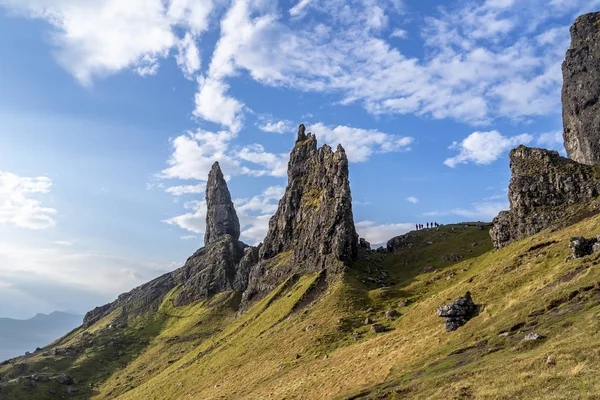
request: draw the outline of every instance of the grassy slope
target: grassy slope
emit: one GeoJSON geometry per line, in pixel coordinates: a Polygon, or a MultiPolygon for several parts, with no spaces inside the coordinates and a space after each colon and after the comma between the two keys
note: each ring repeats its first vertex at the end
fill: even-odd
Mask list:
{"type": "MultiPolygon", "coordinates": [[[[192,398],[212,399],[355,398],[440,398],[539,399],[592,398],[600,389],[600,326],[598,322],[600,291],[594,285],[600,281],[600,254],[565,263],[570,236],[600,234],[600,215],[558,232],[545,232],[492,253],[486,231],[448,227],[414,233],[412,248],[403,248],[395,254],[373,253],[368,261],[357,262],[353,269],[312,302],[312,295],[322,289],[317,275],[294,277],[238,318],[233,314],[237,300],[233,294],[223,294],[210,302],[183,308],[172,308],[168,298],[153,320],[144,319],[124,330],[122,339],[146,337],[127,348],[118,365],[98,363],[99,359],[114,359],[107,355],[89,355],[87,364],[100,369],[93,374],[100,387],[80,388],[100,399],[169,399],[192,398]],[[435,308],[463,294],[468,289],[482,306],[480,315],[454,333],[446,333],[435,308]],[[366,279],[368,269],[386,270],[393,285],[381,289],[366,279]],[[408,307],[397,309],[403,314],[395,320],[386,320],[382,314],[400,301],[408,301],[408,307]],[[363,320],[368,316],[389,328],[385,333],[373,334],[363,320]],[[441,262],[441,256],[459,252],[469,259],[454,264],[441,262]],[[546,336],[539,342],[521,341],[528,331],[546,336]],[[422,273],[423,266],[436,266],[435,272],[422,273]],[[550,355],[555,365],[545,364],[550,355]],[[498,333],[512,329],[506,337],[498,333]]],[[[15,399],[45,398],[42,393],[54,382],[27,389],[22,382],[6,388],[0,398],[15,399]]],[[[42,369],[43,357],[37,355],[22,361],[33,371],[42,369]]],[[[16,370],[12,367],[0,367],[0,375],[16,370]]],[[[75,370],[75,379],[88,378],[75,370]]],[[[103,346],[89,348],[99,353],[103,346]]],[[[66,339],[75,341],[79,332],[66,339]]]]}

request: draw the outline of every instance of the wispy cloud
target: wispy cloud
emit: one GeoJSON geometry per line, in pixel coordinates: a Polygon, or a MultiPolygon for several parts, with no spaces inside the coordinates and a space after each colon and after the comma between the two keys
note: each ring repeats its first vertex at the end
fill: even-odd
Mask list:
{"type": "Polygon", "coordinates": [[[55,215],[57,214],[57,210],[53,208],[43,206],[41,201],[35,198],[35,196],[50,193],[52,185],[51,179],[44,177],[23,177],[12,173],[0,171],[0,224],[8,224],[23,228],[37,230],[50,228],[56,225],[55,215]]]}

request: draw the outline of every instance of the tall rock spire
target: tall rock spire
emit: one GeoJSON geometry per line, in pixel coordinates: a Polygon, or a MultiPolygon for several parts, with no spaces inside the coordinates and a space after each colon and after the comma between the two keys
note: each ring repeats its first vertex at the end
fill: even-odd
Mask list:
{"type": "Polygon", "coordinates": [[[288,168],[288,185],[276,213],[270,220],[268,233],[261,250],[261,256],[266,259],[283,252],[293,250],[295,262],[309,263],[317,268],[324,268],[328,258],[343,261],[349,261],[355,258],[358,240],[353,219],[347,155],[340,144],[334,152],[327,144],[318,149],[316,137],[312,133],[305,134],[305,125],[300,125],[296,144],[291,153],[288,168]]]}
{"type": "Polygon", "coordinates": [[[240,223],[234,207],[228,187],[218,162],[215,162],[210,171],[206,188],[206,201],[207,205],[206,228],[204,239],[205,246],[218,240],[218,238],[229,233],[237,241],[240,236],[240,223]]]}
{"type": "Polygon", "coordinates": [[[358,238],[353,219],[349,179],[348,160],[344,149],[339,144],[335,152],[327,144],[317,149],[317,140],[313,134],[305,132],[305,126],[300,124],[297,140],[291,153],[288,168],[288,184],[284,195],[274,216],[270,219],[268,233],[259,249],[258,262],[251,268],[247,288],[242,297],[241,310],[245,309],[250,302],[262,297],[290,277],[310,272],[324,272],[323,276],[330,274],[334,275],[340,272],[357,256],[358,238]]]}
{"type": "Polygon", "coordinates": [[[600,34],[600,12],[583,15],[579,17],[571,28],[571,44],[562,67],[564,80],[562,93],[565,148],[570,159],[588,165],[600,165],[600,42],[598,38],[600,34]]]}

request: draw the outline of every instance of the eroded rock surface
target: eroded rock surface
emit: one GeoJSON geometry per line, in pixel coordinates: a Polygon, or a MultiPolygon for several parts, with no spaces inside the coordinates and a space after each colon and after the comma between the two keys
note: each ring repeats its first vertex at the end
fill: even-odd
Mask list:
{"type": "Polygon", "coordinates": [[[230,235],[234,240],[238,240],[240,236],[240,223],[234,207],[228,187],[218,162],[215,162],[212,167],[208,179],[206,189],[207,217],[206,215],[206,231],[204,236],[205,246],[217,240],[222,236],[226,235],[230,235]]]}
{"type": "Polygon", "coordinates": [[[288,186],[275,214],[270,220],[268,233],[259,251],[260,260],[250,271],[248,288],[243,296],[243,304],[263,296],[294,274],[326,270],[331,273],[340,272],[346,263],[356,258],[359,240],[355,228],[352,211],[350,187],[348,177],[348,160],[344,149],[339,144],[335,152],[327,145],[317,148],[317,138],[310,133],[306,134],[304,125],[300,125],[297,141],[291,153],[288,168],[288,186]]]}
{"type": "Polygon", "coordinates": [[[503,211],[494,220],[494,225],[490,232],[494,246],[498,249],[504,247],[514,241],[526,238],[539,232],[565,217],[568,207],[577,204],[584,204],[596,198],[599,193],[600,175],[597,168],[581,164],[561,156],[555,151],[520,146],[510,152],[510,165],[512,176],[509,187],[509,195],[510,211],[503,211]]]}
{"type": "Polygon", "coordinates": [[[562,93],[564,133],[565,147],[570,158],[580,163],[591,165],[600,165],[600,23],[600,12],[583,15],[578,18],[571,28],[571,44],[562,67],[563,73],[563,86],[562,93]]]}
{"type": "Polygon", "coordinates": [[[571,258],[574,259],[582,258],[597,252],[600,251],[600,234],[596,238],[592,238],[588,239],[584,237],[575,237],[571,238],[569,245],[571,252],[571,258]]]}
{"type": "Polygon", "coordinates": [[[470,292],[466,292],[465,296],[458,298],[449,304],[440,306],[437,312],[438,316],[446,319],[445,327],[447,332],[455,331],[455,330],[464,325],[477,314],[478,309],[477,305],[473,302],[470,292]]]}
{"type": "Polygon", "coordinates": [[[87,313],[84,319],[84,326],[88,327],[114,311],[118,312],[115,324],[124,325],[128,319],[149,311],[156,311],[167,294],[180,284],[180,289],[173,301],[174,305],[184,305],[205,299],[217,293],[233,290],[241,292],[246,288],[250,266],[257,261],[257,249],[248,247],[239,240],[240,226],[227,185],[218,163],[215,163],[210,171],[206,190],[207,208],[205,246],[201,248],[187,260],[184,266],[172,272],[165,274],[118,297],[116,301],[97,308],[87,313]]]}

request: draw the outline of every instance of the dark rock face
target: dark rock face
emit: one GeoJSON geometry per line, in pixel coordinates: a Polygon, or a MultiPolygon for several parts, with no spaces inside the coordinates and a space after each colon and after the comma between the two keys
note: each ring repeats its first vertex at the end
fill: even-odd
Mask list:
{"type": "Polygon", "coordinates": [[[206,189],[207,215],[206,220],[206,230],[204,238],[205,246],[217,240],[222,236],[227,234],[232,236],[234,240],[238,240],[240,236],[240,224],[225,180],[221,170],[219,164],[215,161],[209,174],[206,189]]]}
{"type": "Polygon", "coordinates": [[[570,158],[580,163],[591,165],[600,165],[600,23],[600,13],[591,13],[579,17],[571,28],[571,44],[562,67],[564,84],[562,92],[564,133],[565,147],[570,158]]]}
{"type": "Polygon", "coordinates": [[[259,251],[259,261],[250,272],[248,287],[242,299],[243,305],[254,299],[262,297],[291,276],[298,273],[326,271],[336,273],[342,270],[346,262],[353,260],[357,257],[358,239],[353,219],[350,187],[348,177],[348,161],[344,150],[340,145],[335,152],[326,144],[317,150],[317,138],[310,133],[306,134],[304,125],[300,125],[297,142],[291,153],[288,168],[288,185],[275,215],[270,219],[268,233],[259,251]]]}
{"type": "Polygon", "coordinates": [[[600,175],[594,167],[584,165],[562,157],[555,151],[520,146],[510,152],[510,165],[512,176],[509,188],[510,211],[503,211],[494,220],[494,225],[490,232],[495,249],[499,249],[516,240],[520,240],[537,233],[564,218],[568,207],[575,204],[585,204],[598,196],[599,192],[600,175]]]}
{"type": "Polygon", "coordinates": [[[189,258],[184,266],[170,273],[165,274],[127,293],[121,294],[114,302],[95,309],[87,313],[84,319],[84,326],[89,327],[115,310],[120,310],[115,324],[120,326],[126,323],[128,319],[149,311],[156,311],[167,294],[180,284],[180,290],[173,302],[175,306],[188,304],[205,299],[217,293],[232,290],[242,292],[247,286],[249,270],[258,258],[258,250],[247,246],[238,240],[240,233],[239,221],[234,208],[229,191],[218,163],[215,163],[210,172],[206,190],[207,210],[207,226],[205,238],[206,245],[189,258]]]}
{"type": "Polygon", "coordinates": [[[175,272],[177,276],[175,281],[181,285],[181,290],[174,302],[175,305],[183,305],[192,303],[196,301],[203,300],[215,294],[230,290],[243,291],[243,287],[236,287],[237,267],[244,255],[245,244],[226,234],[200,249],[188,259],[183,268],[175,272]]]}
{"type": "Polygon", "coordinates": [[[175,281],[172,273],[168,273],[157,278],[126,293],[122,294],[113,302],[96,308],[85,315],[83,326],[87,328],[115,310],[121,309],[117,324],[125,323],[128,318],[136,316],[150,310],[156,310],[167,293],[175,287],[175,281]]]}
{"type": "Polygon", "coordinates": [[[587,239],[583,237],[577,237],[571,238],[569,245],[570,250],[571,248],[571,258],[574,259],[582,258],[592,254],[600,250],[600,234],[598,237],[594,238],[587,239]]]}
{"type": "Polygon", "coordinates": [[[476,304],[472,300],[470,292],[466,292],[465,296],[458,298],[449,304],[440,306],[438,309],[437,314],[439,317],[446,318],[446,324],[445,324],[447,332],[452,332],[464,325],[477,314],[478,308],[476,304]]]}
{"type": "Polygon", "coordinates": [[[269,222],[269,230],[260,253],[262,259],[269,259],[280,253],[293,250],[294,261],[314,265],[319,269],[324,267],[327,260],[330,256],[342,261],[350,261],[356,257],[358,240],[353,220],[350,189],[348,177],[348,161],[344,150],[339,144],[335,152],[326,144],[317,150],[317,141],[315,136],[309,133],[305,135],[305,128],[301,124],[297,142],[290,156],[288,167],[288,185],[276,213],[269,222]]]}

